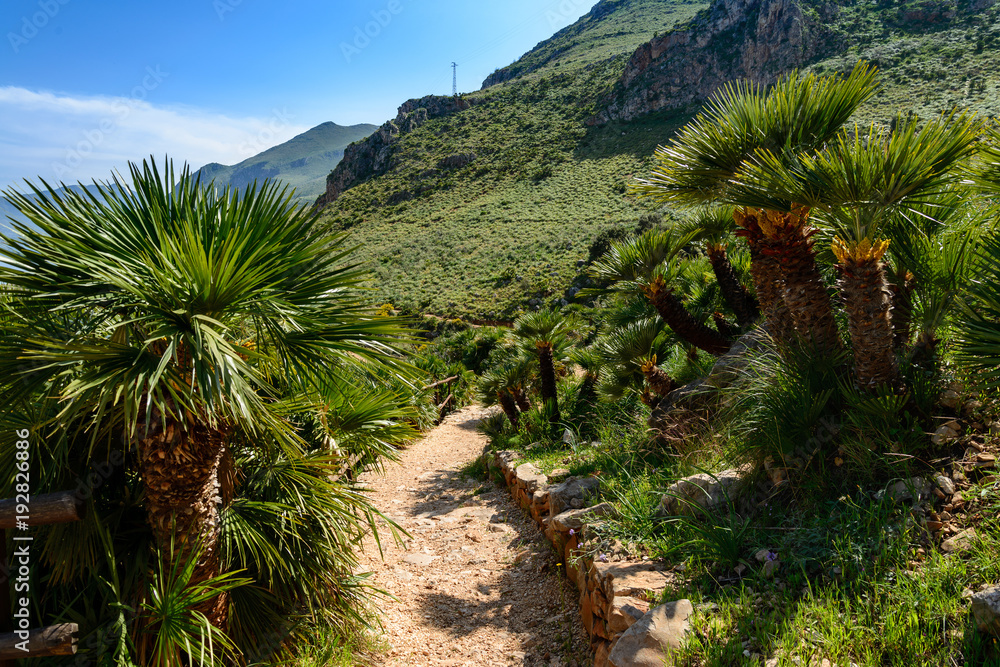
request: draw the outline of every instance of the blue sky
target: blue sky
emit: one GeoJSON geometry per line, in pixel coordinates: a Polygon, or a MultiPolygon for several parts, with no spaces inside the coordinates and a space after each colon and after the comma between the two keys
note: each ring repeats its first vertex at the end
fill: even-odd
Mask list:
{"type": "Polygon", "coordinates": [[[451,61],[457,62],[459,92],[475,91],[490,72],[510,63],[539,42],[586,13],[596,0],[364,0],[325,2],[318,0],[177,0],[170,2],[143,0],[3,0],[0,11],[0,186],[5,188],[25,178],[72,182],[107,178],[113,168],[124,170],[127,161],[166,154],[197,167],[209,162],[235,163],[323,122],[379,124],[395,115],[396,107],[408,98],[451,93],[451,61]]]}

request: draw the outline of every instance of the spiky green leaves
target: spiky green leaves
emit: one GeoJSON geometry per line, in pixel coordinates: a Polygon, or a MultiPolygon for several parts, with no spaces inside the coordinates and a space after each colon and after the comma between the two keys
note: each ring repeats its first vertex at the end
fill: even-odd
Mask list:
{"type": "Polygon", "coordinates": [[[660,146],[655,153],[656,167],[649,178],[640,180],[634,191],[658,200],[692,204],[714,202],[726,202],[738,205],[753,205],[733,198],[729,193],[731,181],[745,164],[759,151],[780,155],[818,148],[832,138],[860,104],[871,98],[878,91],[875,82],[876,70],[866,63],[860,62],[847,77],[806,75],[794,72],[777,83],[766,93],[758,84],[743,81],[727,84],[709,102],[705,111],[684,127],[666,147],[660,146]]]}
{"type": "MultiPolygon", "coordinates": [[[[275,360],[285,378],[304,376],[349,357],[395,363],[394,347],[402,330],[389,318],[373,318],[358,300],[358,289],[367,274],[350,263],[350,250],[342,236],[330,236],[318,225],[316,216],[294,207],[289,194],[274,184],[253,185],[241,192],[208,188],[185,169],[177,175],[170,163],[162,174],[154,163],[130,164],[131,184],[116,175],[113,183],[95,183],[92,191],[56,193],[33,188],[34,196],[5,193],[34,226],[18,225],[19,235],[0,247],[0,281],[9,286],[13,316],[6,323],[0,370],[5,378],[18,379],[27,363],[35,375],[55,384],[64,402],[66,421],[89,413],[96,428],[116,421],[132,430],[151,406],[185,424],[191,419],[237,423],[249,430],[284,431],[281,420],[273,417],[260,393],[272,380],[257,361],[262,356],[275,360]],[[240,345],[253,340],[256,351],[240,345]]],[[[16,383],[8,383],[5,393],[17,391],[16,383]]]]}

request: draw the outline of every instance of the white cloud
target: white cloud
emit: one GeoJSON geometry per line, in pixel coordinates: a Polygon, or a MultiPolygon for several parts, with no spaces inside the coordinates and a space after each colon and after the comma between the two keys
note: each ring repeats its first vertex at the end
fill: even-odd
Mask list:
{"type": "Polygon", "coordinates": [[[125,172],[128,160],[137,161],[152,154],[158,158],[168,155],[178,164],[186,162],[196,169],[210,162],[233,164],[283,142],[309,128],[294,124],[294,116],[284,109],[274,109],[270,116],[237,118],[184,106],[159,106],[144,100],[166,74],[149,67],[143,82],[132,91],[130,97],[76,96],[36,91],[18,87],[0,87],[0,186],[23,183],[23,179],[74,182],[109,178],[113,169],[125,172]]]}

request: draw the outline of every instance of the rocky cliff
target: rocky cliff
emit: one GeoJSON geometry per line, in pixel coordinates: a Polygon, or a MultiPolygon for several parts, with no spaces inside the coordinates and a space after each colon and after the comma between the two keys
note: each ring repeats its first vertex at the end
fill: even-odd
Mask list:
{"type": "Polygon", "coordinates": [[[601,111],[591,120],[591,124],[603,124],[613,120],[627,121],[655,111],[685,107],[706,100],[721,84],[734,79],[751,79],[766,84],[772,83],[783,73],[806,64],[840,48],[838,39],[825,27],[839,10],[835,3],[826,3],[818,7],[806,9],[797,0],[717,0],[687,25],[650,40],[635,51],[601,111]]]}
{"type": "Polygon", "coordinates": [[[429,95],[419,99],[408,100],[399,107],[395,118],[386,122],[372,134],[364,139],[347,146],[342,159],[327,177],[325,192],[317,198],[314,206],[320,208],[337,199],[345,190],[388,172],[394,165],[394,146],[401,136],[411,131],[429,119],[446,115],[468,108],[470,103],[461,97],[429,95]]]}

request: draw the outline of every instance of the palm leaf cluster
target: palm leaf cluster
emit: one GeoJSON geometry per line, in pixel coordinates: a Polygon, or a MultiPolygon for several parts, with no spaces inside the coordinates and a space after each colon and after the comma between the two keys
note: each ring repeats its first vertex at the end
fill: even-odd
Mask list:
{"type": "Polygon", "coordinates": [[[862,387],[900,386],[902,378],[895,351],[909,340],[909,271],[886,268],[892,257],[889,230],[902,219],[932,218],[962,177],[960,168],[975,152],[983,124],[967,115],[949,114],[920,126],[914,118],[897,121],[892,130],[844,126],[857,107],[877,92],[876,70],[862,61],[846,77],[790,74],[768,91],[748,82],[726,86],[698,117],[681,130],[671,143],[656,152],[657,169],[635,187],[637,192],[665,202],[732,206],[739,235],[747,240],[757,296],[774,337],[786,345],[801,340],[821,354],[837,353],[841,344],[833,304],[816,255],[825,246],[837,269],[852,347],[856,382],[862,387]],[[898,317],[892,317],[894,301],[899,307],[898,317]]]}
{"type": "MultiPolygon", "coordinates": [[[[31,427],[38,449],[33,461],[37,492],[77,488],[92,508],[85,522],[45,528],[37,537],[44,559],[38,566],[51,585],[39,614],[79,621],[94,660],[173,666],[185,662],[230,664],[279,655],[300,627],[322,625],[338,630],[357,622],[368,588],[356,574],[357,549],[382,519],[350,479],[353,470],[377,466],[416,432],[419,377],[398,351],[408,336],[397,320],[372,313],[359,296],[367,274],[353,263],[347,240],[320,227],[315,216],[294,207],[287,192],[272,184],[219,192],[183,171],[149,162],[130,166],[130,175],[78,191],[32,188],[32,194],[5,193],[29,220],[0,248],[3,294],[0,396],[6,405],[4,434],[14,422],[31,427]]],[[[4,435],[0,460],[13,463],[13,442],[4,435]]]]}

